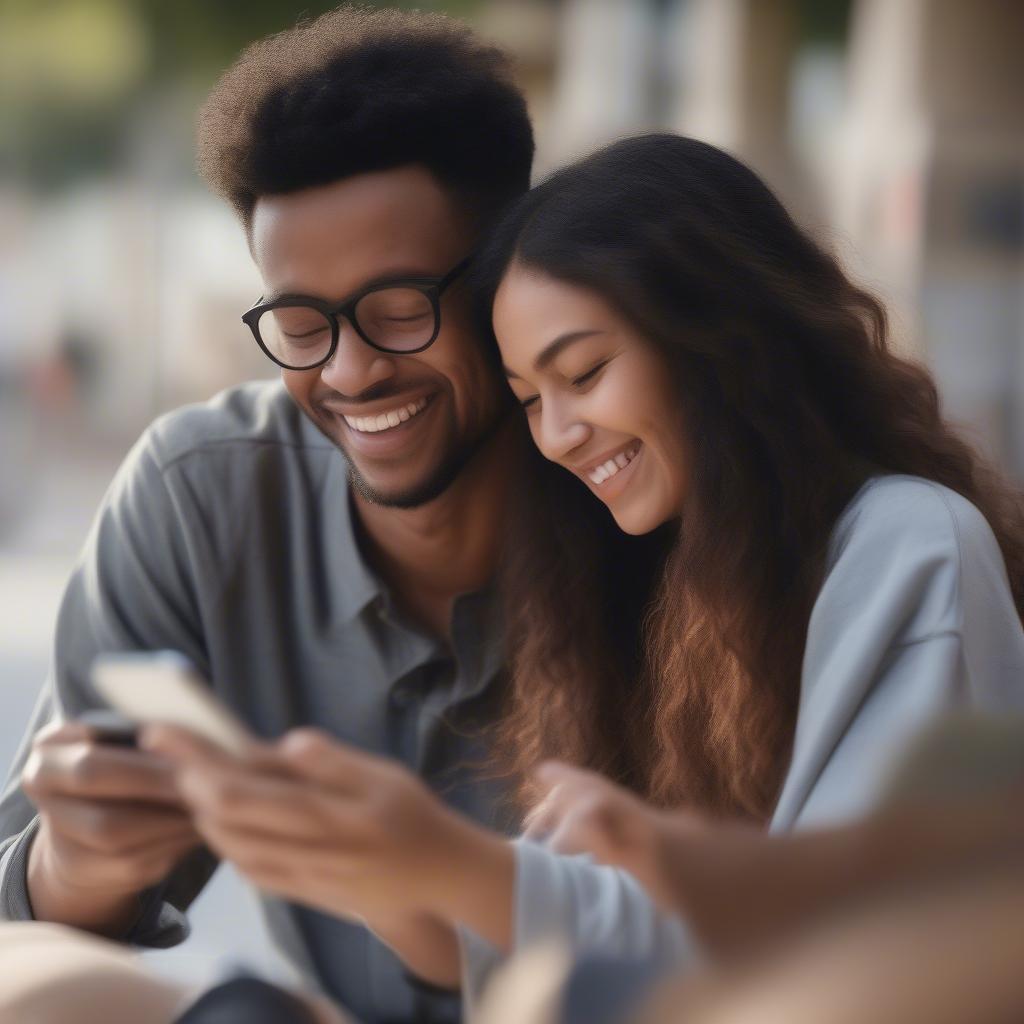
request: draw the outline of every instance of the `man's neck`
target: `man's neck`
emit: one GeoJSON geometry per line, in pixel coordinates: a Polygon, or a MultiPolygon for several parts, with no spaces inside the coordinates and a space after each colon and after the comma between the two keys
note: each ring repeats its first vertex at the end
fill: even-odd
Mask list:
{"type": "Polygon", "coordinates": [[[518,423],[511,419],[501,426],[468,463],[459,476],[438,499],[414,509],[396,509],[373,504],[355,491],[354,504],[367,541],[367,556],[405,611],[437,635],[448,638],[452,606],[457,596],[480,589],[493,578],[500,556],[511,487],[515,486],[522,441],[518,423]]]}

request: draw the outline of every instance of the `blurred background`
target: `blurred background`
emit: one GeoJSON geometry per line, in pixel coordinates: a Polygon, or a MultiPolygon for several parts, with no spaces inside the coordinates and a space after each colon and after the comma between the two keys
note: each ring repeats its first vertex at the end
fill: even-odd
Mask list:
{"type": "MultiPolygon", "coordinates": [[[[933,366],[948,410],[1007,471],[1024,480],[1024,60],[1024,3],[1013,0],[455,0],[411,5],[455,14],[515,54],[537,129],[538,176],[612,138],[657,127],[692,134],[733,151],[763,175],[806,227],[839,252],[856,278],[885,297],[901,346],[933,366]]],[[[271,370],[238,318],[261,292],[241,231],[228,209],[206,194],[192,167],[194,112],[217,75],[246,43],[334,5],[300,0],[0,0],[0,760],[9,763],[45,672],[53,620],[62,587],[104,488],[127,448],[150,420],[163,411],[271,370]]],[[[170,971],[204,974],[228,946],[273,969],[253,907],[238,879],[223,871],[197,907],[195,938],[158,958],[170,971]]]]}

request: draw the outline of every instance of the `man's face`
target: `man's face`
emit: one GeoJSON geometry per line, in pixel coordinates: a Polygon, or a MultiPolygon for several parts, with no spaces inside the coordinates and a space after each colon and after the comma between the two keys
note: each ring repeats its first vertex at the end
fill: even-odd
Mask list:
{"type": "MultiPolygon", "coordinates": [[[[468,296],[460,277],[441,296],[441,327],[435,342],[423,352],[407,355],[385,353],[368,346],[345,319],[341,320],[338,347],[329,363],[309,371],[281,370],[287,390],[322,433],[345,453],[355,485],[363,496],[378,504],[406,507],[421,505],[442,493],[495,426],[505,403],[503,382],[487,360],[472,328],[468,296]],[[383,423],[397,421],[397,425],[379,429],[383,423]]],[[[428,170],[413,166],[364,174],[293,194],[262,197],[255,206],[251,230],[253,254],[264,281],[267,300],[284,294],[308,296],[337,304],[370,283],[403,278],[442,277],[469,253],[474,238],[467,218],[428,170]]]]}

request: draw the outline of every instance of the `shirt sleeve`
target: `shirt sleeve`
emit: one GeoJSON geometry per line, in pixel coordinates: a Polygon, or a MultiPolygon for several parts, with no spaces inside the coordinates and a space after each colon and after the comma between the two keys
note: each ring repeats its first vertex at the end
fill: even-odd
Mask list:
{"type": "Polygon", "coordinates": [[[1024,638],[998,546],[986,521],[969,502],[934,484],[908,481],[882,486],[850,516],[840,531],[837,555],[812,612],[807,638],[793,756],[771,825],[774,831],[841,823],[867,813],[882,800],[895,766],[924,730],[946,715],[974,711],[999,714],[1024,711],[1024,638]]]}
{"type": "MultiPolygon", "coordinates": [[[[573,957],[592,955],[671,965],[693,965],[699,961],[699,951],[681,918],[661,912],[633,876],[620,869],[595,863],[588,855],[564,856],[527,839],[515,840],[516,874],[513,945],[508,955],[543,944],[556,945],[569,950],[573,957]]],[[[460,933],[463,961],[463,991],[469,1008],[478,1006],[481,993],[494,971],[506,959],[497,949],[464,928],[460,933]]]]}
{"type": "MultiPolygon", "coordinates": [[[[0,920],[25,920],[33,918],[25,879],[28,854],[39,821],[19,782],[36,731],[52,720],[72,718],[100,703],[87,680],[91,664],[99,652],[168,649],[183,651],[203,672],[207,670],[198,603],[192,584],[196,562],[210,557],[204,545],[201,520],[185,488],[169,489],[155,454],[152,433],[147,433],[133,449],[111,485],[63,596],[58,618],[51,667],[31,722],[10,771],[0,802],[0,920]]],[[[125,940],[141,945],[170,946],[188,936],[184,911],[211,875],[216,864],[211,855],[201,850],[185,861],[175,875],[143,895],[141,915],[125,940]]]]}

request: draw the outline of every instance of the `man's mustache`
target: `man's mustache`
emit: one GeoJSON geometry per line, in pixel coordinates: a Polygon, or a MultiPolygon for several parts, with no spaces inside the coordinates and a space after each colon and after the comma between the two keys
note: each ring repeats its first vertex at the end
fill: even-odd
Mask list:
{"type": "Polygon", "coordinates": [[[424,382],[418,381],[408,381],[397,387],[392,384],[377,385],[369,388],[356,395],[350,396],[335,390],[325,395],[315,398],[314,403],[317,407],[332,410],[334,406],[344,405],[346,410],[392,398],[402,400],[412,392],[421,390],[424,382]]]}

